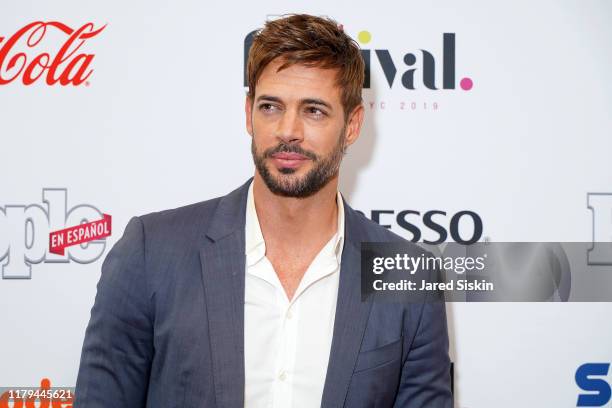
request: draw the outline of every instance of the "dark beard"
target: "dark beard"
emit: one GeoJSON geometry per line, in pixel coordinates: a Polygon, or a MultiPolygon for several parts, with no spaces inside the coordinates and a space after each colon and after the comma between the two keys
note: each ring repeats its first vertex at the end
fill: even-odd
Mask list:
{"type": "MultiPolygon", "coordinates": [[[[321,158],[312,152],[304,150],[297,144],[287,144],[282,142],[274,148],[267,149],[263,154],[259,154],[254,143],[254,136],[252,139],[251,150],[255,166],[260,175],[271,192],[278,195],[286,197],[303,198],[313,195],[323,188],[332,178],[338,174],[342,158],[346,152],[345,139],[345,128],[343,128],[337,143],[334,147],[333,151],[327,156],[321,158]],[[307,157],[313,161],[313,168],[304,176],[300,179],[292,179],[288,177],[275,178],[271,173],[265,163],[266,158],[271,158],[274,153],[297,153],[307,157]]],[[[281,168],[280,173],[284,175],[290,175],[295,173],[296,169],[288,168],[281,168]]]]}

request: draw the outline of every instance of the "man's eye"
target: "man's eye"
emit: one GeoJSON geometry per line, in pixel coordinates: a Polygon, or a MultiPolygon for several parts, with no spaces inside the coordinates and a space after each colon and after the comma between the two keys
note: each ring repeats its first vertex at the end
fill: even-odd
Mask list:
{"type": "Polygon", "coordinates": [[[326,115],[326,113],[320,109],[315,107],[309,107],[306,109],[309,114],[310,114],[317,117],[321,117],[326,115]]]}
{"type": "Polygon", "coordinates": [[[272,104],[268,103],[264,103],[259,105],[259,109],[264,112],[272,112],[275,108],[272,104]]]}

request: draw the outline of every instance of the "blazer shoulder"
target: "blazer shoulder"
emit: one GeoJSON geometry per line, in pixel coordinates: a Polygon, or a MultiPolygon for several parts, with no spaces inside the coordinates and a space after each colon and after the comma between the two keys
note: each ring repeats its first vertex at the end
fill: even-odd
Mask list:
{"type": "Polygon", "coordinates": [[[363,232],[363,236],[369,241],[374,242],[410,242],[389,229],[382,226],[366,217],[361,213],[351,208],[354,220],[359,227],[363,232]]]}
{"type": "Polygon", "coordinates": [[[362,242],[400,243],[404,244],[406,250],[414,254],[430,254],[430,252],[416,243],[412,242],[390,230],[369,219],[359,212],[351,209],[351,212],[354,216],[354,221],[357,225],[360,232],[359,234],[362,242]]]}
{"type": "Polygon", "coordinates": [[[216,197],[211,199],[175,208],[150,213],[138,216],[142,221],[146,239],[152,239],[161,238],[168,242],[177,241],[184,242],[184,239],[196,239],[208,226],[222,197],[216,197]]]}

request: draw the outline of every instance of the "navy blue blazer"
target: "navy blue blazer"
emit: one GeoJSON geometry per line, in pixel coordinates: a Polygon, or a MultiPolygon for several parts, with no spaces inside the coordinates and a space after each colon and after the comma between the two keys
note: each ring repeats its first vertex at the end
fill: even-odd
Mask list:
{"type": "MultiPolygon", "coordinates": [[[[90,321],[86,331],[76,386],[74,406],[78,408],[180,408],[197,407],[244,408],[244,377],[245,212],[248,188],[251,179],[226,196],[179,208],[131,218],[122,237],[109,252],[104,262],[90,321]]],[[[395,303],[361,300],[360,243],[366,241],[389,242],[403,239],[354,211],[345,201],[345,244],[342,255],[338,298],[333,336],[321,407],[377,408],[386,407],[430,408],[452,408],[452,401],[447,327],[444,303],[395,303]]]]}

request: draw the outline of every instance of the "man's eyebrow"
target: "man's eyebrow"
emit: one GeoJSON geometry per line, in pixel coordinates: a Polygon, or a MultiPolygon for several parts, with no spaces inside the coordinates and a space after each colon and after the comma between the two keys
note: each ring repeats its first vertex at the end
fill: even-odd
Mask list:
{"type": "Polygon", "coordinates": [[[301,100],[301,104],[304,105],[320,105],[325,107],[330,110],[333,110],[332,106],[328,103],[323,100],[315,98],[307,98],[301,100]]]}
{"type": "Polygon", "coordinates": [[[279,98],[274,96],[266,95],[261,95],[257,98],[257,102],[264,100],[276,102],[281,102],[283,101],[279,98]]]}
{"type": "MultiPolygon", "coordinates": [[[[328,103],[321,99],[317,98],[305,98],[300,101],[300,105],[318,105],[323,106],[330,110],[333,110],[332,106],[328,103]]],[[[264,94],[257,97],[256,101],[268,101],[280,103],[283,103],[282,99],[278,97],[264,94]]]]}

